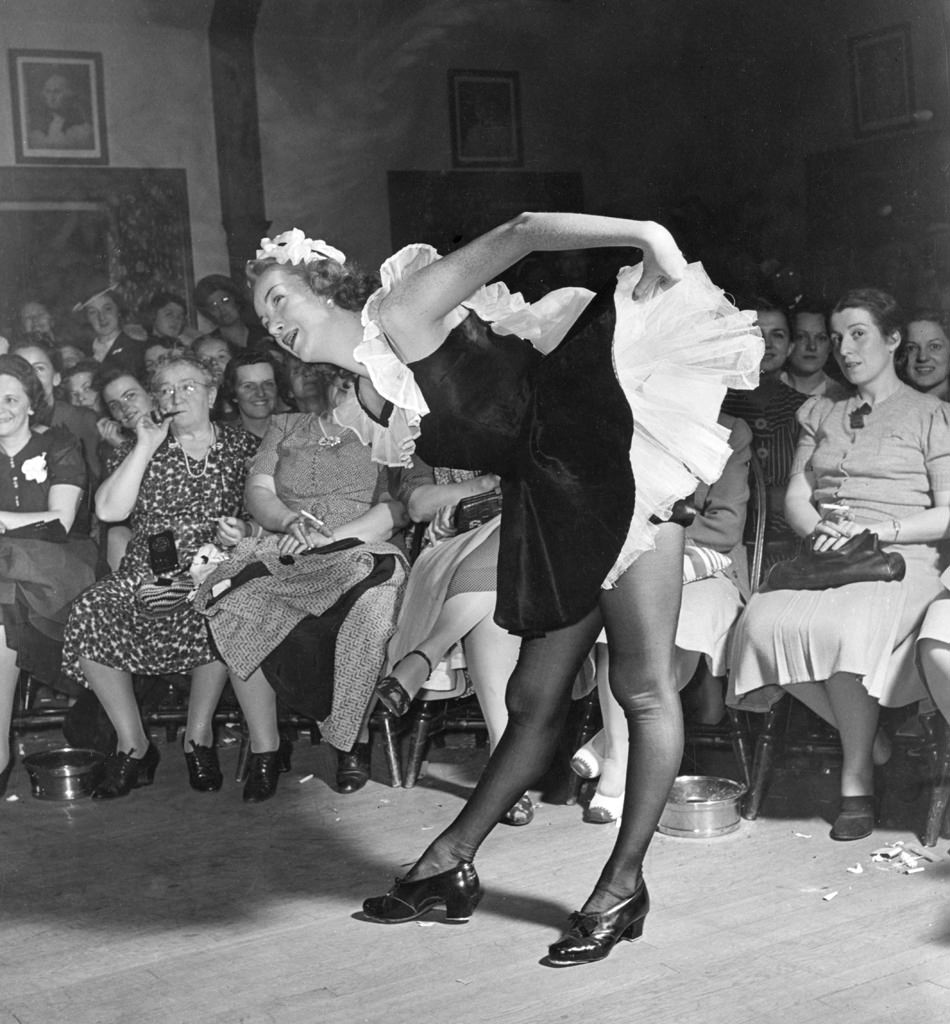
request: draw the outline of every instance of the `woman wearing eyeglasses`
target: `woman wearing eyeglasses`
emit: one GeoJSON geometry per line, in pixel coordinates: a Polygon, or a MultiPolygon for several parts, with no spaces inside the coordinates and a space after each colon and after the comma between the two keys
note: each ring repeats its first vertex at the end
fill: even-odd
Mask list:
{"type": "Polygon", "coordinates": [[[136,601],[136,591],[155,576],[187,568],[201,545],[226,539],[227,521],[241,515],[246,461],[256,447],[246,433],[210,420],[217,390],[205,365],[187,352],[171,358],[153,375],[152,390],[158,412],[167,417],[158,426],[150,416],[141,416],[135,424],[135,442],[96,492],[96,512],[101,521],[114,522],[130,518],[132,538],[117,571],[84,592],[74,605],[66,630],[63,670],[95,691],[117,733],[116,751],[108,759],[93,798],[116,798],[152,781],[160,755],[145,731],[132,686],[132,674],[191,673],[191,686],[184,744],[190,784],[199,791],[213,791],[221,787],[222,777],[213,743],[212,716],[226,680],[226,667],[213,655],[204,618],[187,603],[158,617],[147,614],[136,601]],[[174,541],[174,551],[164,566],[149,552],[170,553],[169,535],[174,541]]]}

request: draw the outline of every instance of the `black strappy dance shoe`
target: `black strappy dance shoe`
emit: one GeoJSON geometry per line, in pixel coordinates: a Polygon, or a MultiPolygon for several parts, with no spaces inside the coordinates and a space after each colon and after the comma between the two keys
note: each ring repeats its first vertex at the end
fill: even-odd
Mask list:
{"type": "Polygon", "coordinates": [[[639,889],[630,897],[605,911],[598,913],[574,912],[570,918],[570,927],[567,935],[549,947],[548,957],[543,962],[550,966],[563,967],[595,962],[606,958],[618,941],[623,939],[631,941],[641,937],[645,918],[649,910],[649,897],[645,883],[641,883],[639,889]]]}
{"type": "Polygon", "coordinates": [[[444,906],[446,922],[461,923],[469,920],[482,897],[482,893],[477,873],[471,862],[459,862],[456,866],[442,873],[413,881],[407,881],[397,878],[394,886],[386,895],[366,899],[363,904],[363,913],[369,920],[379,923],[402,923],[416,920],[438,906],[444,906]]]}
{"type": "MultiPolygon", "coordinates": [[[[376,697],[395,717],[402,717],[408,711],[413,699],[394,675],[388,675],[380,680],[377,684],[374,691],[376,697]]],[[[417,655],[425,661],[428,669],[427,679],[431,675],[433,668],[430,660],[426,654],[419,650],[412,650],[402,657],[394,668],[400,664],[411,655],[417,655]]]]}

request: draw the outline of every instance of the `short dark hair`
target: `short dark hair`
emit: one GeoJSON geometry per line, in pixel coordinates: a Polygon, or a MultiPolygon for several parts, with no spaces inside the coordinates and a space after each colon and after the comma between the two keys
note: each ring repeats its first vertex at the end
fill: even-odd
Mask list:
{"type": "Polygon", "coordinates": [[[186,316],[188,310],[187,301],[181,296],[168,290],[161,290],[154,293],[140,308],[140,314],[145,325],[150,331],[153,327],[158,311],[170,303],[180,306],[186,316]]]}
{"type": "Polygon", "coordinates": [[[97,373],[95,385],[101,394],[106,386],[123,377],[129,377],[135,380],[144,387],[144,383],[132,370],[118,366],[108,364],[97,373]]]}
{"type": "Polygon", "coordinates": [[[885,336],[895,333],[900,333],[903,325],[903,314],[895,298],[883,290],[870,287],[863,287],[848,290],[839,299],[832,310],[832,315],[840,313],[845,309],[856,308],[867,311],[878,328],[885,336]]]}
{"type": "Polygon", "coordinates": [[[251,348],[242,350],[233,355],[225,370],[222,381],[222,390],[225,398],[232,402],[236,400],[237,377],[237,370],[241,367],[262,364],[271,365],[279,393],[284,397],[286,389],[286,384],[284,378],[283,365],[267,351],[261,348],[251,348]]]}
{"type": "Polygon", "coordinates": [[[934,323],[940,326],[948,337],[950,337],[950,313],[932,308],[919,308],[912,311],[907,317],[906,324],[923,321],[934,323]]]}
{"type": "Polygon", "coordinates": [[[0,374],[12,376],[20,382],[27,396],[33,411],[33,416],[42,415],[48,411],[49,406],[46,399],[44,389],[31,364],[23,357],[14,353],[9,353],[0,356],[0,374]]]}
{"type": "Polygon", "coordinates": [[[72,377],[80,373],[88,373],[92,375],[95,387],[99,379],[101,364],[95,360],[91,359],[84,359],[62,373],[62,378],[63,384],[72,377]]]}
{"type": "Polygon", "coordinates": [[[10,345],[9,352],[12,354],[28,348],[34,348],[43,351],[48,357],[55,372],[60,373],[61,367],[60,354],[55,346],[43,337],[32,335],[15,339],[10,345]]]}
{"type": "Polygon", "coordinates": [[[767,312],[776,312],[781,314],[784,318],[789,335],[791,336],[792,318],[788,307],[766,296],[754,296],[751,302],[751,307],[756,313],[767,312]]]}
{"type": "Polygon", "coordinates": [[[219,274],[212,274],[204,277],[196,283],[194,292],[196,305],[203,311],[206,307],[211,295],[216,291],[222,291],[230,295],[237,303],[242,310],[246,304],[246,297],[239,285],[227,276],[219,274]]]}

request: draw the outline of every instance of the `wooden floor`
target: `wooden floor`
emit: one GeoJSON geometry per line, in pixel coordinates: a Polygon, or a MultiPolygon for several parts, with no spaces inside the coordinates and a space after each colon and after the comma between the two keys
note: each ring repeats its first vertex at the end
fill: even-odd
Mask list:
{"type": "MultiPolygon", "coordinates": [[[[921,849],[911,829],[886,829],[867,841],[840,845],[827,839],[827,822],[818,816],[789,816],[779,783],[762,819],[711,841],[656,836],[646,867],[654,906],[641,941],[623,944],[602,964],[568,970],[545,969],[538,961],[590,887],[615,835],[612,827],[583,825],[578,807],[542,804],[528,828],[497,828],[477,863],[486,895],[471,923],[452,927],[435,919],[385,928],[356,918],[363,897],[381,892],[457,809],[482,755],[473,749],[455,750],[414,790],[393,790],[374,783],[346,798],[329,788],[332,767],[326,749],[300,742],[275,800],[247,807],[230,777],[219,795],[199,795],[188,790],[181,751],[158,740],[164,756],[154,786],[117,802],[50,803],[31,798],[27,775],[18,764],[11,791],[18,799],[0,804],[0,1023],[5,1024],[165,1024],[182,1021],[209,1024],[554,1022],[855,1023],[929,1021],[950,1010],[950,842],[931,849],[925,871],[908,876],[869,860],[874,847],[897,838],[921,849]]],[[[233,777],[237,748],[224,748],[223,762],[233,777]]],[[[55,741],[43,736],[26,739],[30,750],[55,741]]]]}

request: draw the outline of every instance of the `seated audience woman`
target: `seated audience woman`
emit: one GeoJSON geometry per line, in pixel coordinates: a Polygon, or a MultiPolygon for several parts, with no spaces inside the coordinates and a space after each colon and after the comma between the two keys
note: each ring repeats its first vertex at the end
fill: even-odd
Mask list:
{"type": "MultiPolygon", "coordinates": [[[[496,475],[437,468],[435,487],[419,487],[410,498],[409,513],[414,522],[431,521],[426,535],[429,542],[413,564],[395,632],[388,645],[387,674],[377,688],[377,696],[395,715],[405,714],[412,699],[429,683],[434,667],[447,656],[455,645],[461,643],[466,666],[487,726],[490,746],[493,750],[507,725],[506,688],[520,651],[521,640],[494,623],[499,517],[493,518],[461,534],[455,525],[458,501],[493,491],[501,483],[496,475]]],[[[500,820],[511,825],[526,825],[534,818],[531,797],[524,793],[500,820]]]]}
{"type": "Polygon", "coordinates": [[[6,791],[13,763],[9,740],[14,695],[20,671],[26,671],[48,685],[56,683],[60,666],[60,647],[71,601],[95,580],[96,547],[89,537],[87,470],[78,441],[60,429],[33,428],[30,421],[45,410],[44,390],[31,366],[21,355],[0,355],[0,477],[0,767],[0,796],[6,791]]]}
{"type": "MultiPolygon", "coordinates": [[[[704,721],[716,722],[722,717],[728,641],[750,591],[743,538],[749,494],[749,470],[752,435],[744,421],[722,414],[719,422],[729,430],[730,457],[718,481],[698,489],[691,502],[697,513],[692,524],[686,528],[682,598],[675,639],[675,683],[680,692],[695,678],[702,661],[704,669],[697,683],[704,721]]],[[[584,822],[599,824],[617,821],[623,804],[629,743],[626,719],[609,686],[607,644],[599,640],[595,652],[597,686],[604,728],[572,757],[572,769],[583,778],[599,778],[596,790],[584,812],[584,822]]]]}
{"type": "Polygon", "coordinates": [[[743,419],[752,431],[754,450],[763,470],[767,489],[766,542],[765,564],[791,556],[797,548],[797,539],[784,514],[784,498],[799,432],[796,412],[808,397],[781,382],[781,375],[787,359],[791,342],[788,315],[785,309],[764,298],[757,298],[753,304],[757,313],[757,322],[765,341],[765,353],[761,364],[759,385],[752,391],[729,390],[721,410],[732,416],[743,419]]]}
{"type": "Polygon", "coordinates": [[[147,343],[157,340],[176,342],[182,347],[188,347],[199,335],[187,322],[187,304],[184,298],[173,292],[162,290],[153,294],[141,308],[141,320],[148,333],[147,343]]]}
{"type": "Polygon", "coordinates": [[[950,338],[948,334],[950,319],[947,313],[922,310],[913,313],[908,321],[903,349],[903,361],[904,377],[910,385],[919,391],[930,394],[944,401],[950,400],[950,338]]]}
{"type": "Polygon", "coordinates": [[[123,331],[122,322],[125,311],[124,304],[115,290],[105,289],[76,304],[73,309],[73,313],[83,313],[93,332],[92,357],[96,362],[117,365],[129,370],[137,376],[141,376],[144,369],[142,343],[123,331]]]}
{"type": "Polygon", "coordinates": [[[226,400],[237,409],[237,415],[231,422],[248,433],[259,443],[265,434],[278,401],[281,388],[279,382],[283,367],[268,353],[260,349],[240,351],[229,361],[224,373],[222,386],[226,400]]]}
{"type": "Polygon", "coordinates": [[[195,301],[200,313],[215,326],[206,336],[225,340],[236,349],[252,347],[260,343],[271,344],[269,336],[261,326],[241,289],[229,278],[223,275],[214,274],[201,278],[195,285],[195,301]]]}
{"type": "Polygon", "coordinates": [[[825,371],[831,351],[831,344],[824,306],[806,297],[799,301],[792,316],[792,341],[785,367],[780,376],[781,382],[805,395],[823,395],[835,399],[846,397],[848,389],[825,371]]]}
{"type": "Polygon", "coordinates": [[[788,521],[799,536],[810,539],[816,552],[837,548],[864,529],[876,534],[887,549],[902,554],[907,570],[902,582],[858,582],[822,590],[767,590],[754,595],[736,628],[731,658],[734,687],[739,696],[776,682],[839,730],[843,752],[840,812],[830,832],[834,840],[856,840],[871,834],[875,820],[874,767],[889,759],[889,742],[878,726],[879,706],[904,706],[925,695],[913,662],[914,637],[928,606],[941,591],[942,542],[950,531],[950,406],[900,382],[893,361],[901,339],[899,310],[893,297],[873,288],[845,293],[835,307],[830,320],[835,356],[856,393],[848,399],[811,398],[799,413],[802,431],[785,502],[788,521]]]}
{"type": "Polygon", "coordinates": [[[61,373],[61,388],[68,402],[74,406],[91,410],[96,417],[102,417],[105,413],[99,390],[98,381],[100,366],[95,360],[84,360],[61,373]]]}
{"type": "MultiPolygon", "coordinates": [[[[256,803],[272,797],[285,756],[278,735],[276,696],[292,709],[318,721],[324,738],[338,751],[337,785],[342,793],[362,788],[369,776],[367,717],[407,575],[404,553],[389,540],[409,522],[404,508],[416,486],[432,482],[431,471],[419,460],[413,469],[383,469],[371,460],[371,452],[355,431],[342,426],[334,416],[334,403],[357,399],[325,374],[323,412],[275,415],[248,471],[246,501],[251,517],[270,537],[240,539],[229,560],[217,567],[199,589],[194,606],[207,614],[216,647],[227,662],[236,694],[248,714],[251,756],[243,799],[256,803]]],[[[249,524],[229,522],[235,542],[249,533],[249,524]]]]}
{"type": "Polygon", "coordinates": [[[117,732],[117,750],[106,762],[104,776],[92,795],[96,798],[124,797],[134,788],[151,783],[160,757],[144,728],[132,686],[132,674],[191,673],[191,686],[184,742],[191,786],[205,792],[221,788],[221,774],[213,741],[212,716],[226,680],[226,670],[211,648],[206,622],[187,602],[157,617],[135,599],[141,586],[178,565],[187,569],[199,548],[222,534],[222,517],[237,517],[242,511],[246,461],[254,448],[243,434],[209,420],[216,390],[205,367],[190,354],[182,354],[158,369],[151,386],[159,411],[167,416],[159,426],[146,414],[135,420],[135,444],[96,492],[96,511],[101,520],[115,523],[130,518],[132,538],[117,572],[87,590],[74,605],[66,628],[63,669],[95,692],[117,732]],[[161,565],[154,560],[155,551],[168,557],[161,565]]]}

